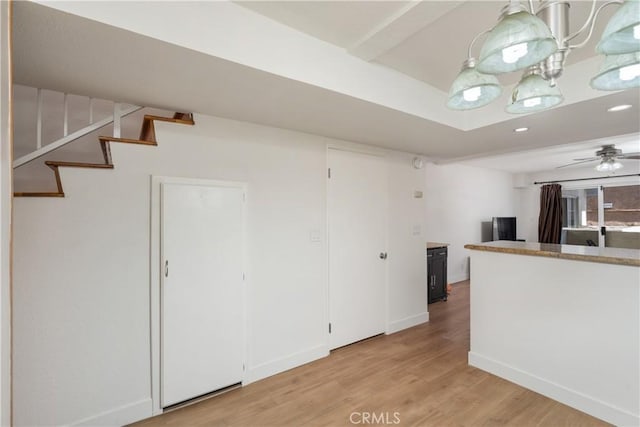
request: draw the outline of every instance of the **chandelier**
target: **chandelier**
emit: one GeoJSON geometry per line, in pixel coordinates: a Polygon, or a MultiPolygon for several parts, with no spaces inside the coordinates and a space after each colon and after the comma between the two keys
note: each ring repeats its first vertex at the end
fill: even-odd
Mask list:
{"type": "Polygon", "coordinates": [[[564,99],[556,83],[562,74],[566,57],[571,50],[583,47],[591,38],[596,21],[602,9],[612,4],[621,5],[608,23],[596,48],[597,52],[605,56],[600,70],[590,81],[591,87],[598,90],[611,91],[640,87],[640,0],[613,0],[596,7],[596,0],[592,0],[589,16],[583,26],[573,34],[569,34],[569,2],[559,0],[541,0],[538,9],[534,10],[533,0],[528,0],[528,9],[518,0],[511,0],[503,9],[498,23],[492,28],[477,35],[469,44],[468,55],[459,74],[451,86],[447,103],[448,107],[455,110],[469,110],[485,106],[503,93],[496,75],[520,70],[524,70],[521,80],[514,88],[506,109],[507,113],[520,114],[544,110],[560,104],[564,99]],[[471,54],[471,50],[477,39],[488,33],[477,60],[471,54]],[[576,45],[569,42],[586,33],[586,39],[576,45]]]}

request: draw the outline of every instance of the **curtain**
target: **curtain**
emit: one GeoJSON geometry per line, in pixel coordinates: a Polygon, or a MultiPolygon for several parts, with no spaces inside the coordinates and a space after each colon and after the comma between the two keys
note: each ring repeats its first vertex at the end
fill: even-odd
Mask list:
{"type": "Polygon", "coordinates": [[[563,214],[562,203],[562,187],[558,184],[549,184],[541,187],[540,196],[540,209],[538,229],[538,241],[541,243],[560,243],[562,228],[562,218],[563,214]]]}

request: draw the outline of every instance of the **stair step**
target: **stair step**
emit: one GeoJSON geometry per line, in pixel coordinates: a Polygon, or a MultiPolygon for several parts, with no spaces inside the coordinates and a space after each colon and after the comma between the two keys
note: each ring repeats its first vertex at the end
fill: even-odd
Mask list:
{"type": "Polygon", "coordinates": [[[190,125],[194,125],[195,123],[193,119],[188,119],[172,118],[159,116],[149,115],[145,115],[144,118],[146,120],[162,121],[167,122],[181,124],[190,125]]]}
{"type": "Polygon", "coordinates": [[[107,136],[100,136],[99,139],[102,142],[115,142],[126,143],[146,145],[151,145],[155,146],[158,144],[154,142],[136,139],[119,138],[107,136]]]}
{"type": "Polygon", "coordinates": [[[60,161],[45,161],[45,164],[50,167],[71,167],[90,168],[111,169],[115,168],[113,164],[106,164],[102,163],[98,164],[94,163],[74,162],[60,161]]]}
{"type": "Polygon", "coordinates": [[[133,139],[105,136],[98,136],[105,162],[106,163],[67,162],[69,161],[45,161],[45,164],[54,171],[58,191],[54,192],[14,192],[14,197],[63,197],[65,196],[59,171],[59,167],[73,167],[103,169],[113,169],[114,165],[111,161],[110,145],[109,142],[115,142],[153,146],[157,146],[155,139],[155,131],[153,125],[153,121],[161,121],[178,124],[193,125],[195,124],[192,113],[181,113],[177,112],[172,118],[152,115],[145,115],[141,131],[140,137],[145,139],[133,139]]]}
{"type": "Polygon", "coordinates": [[[14,197],[65,197],[64,193],[54,192],[14,192],[14,197]]]}

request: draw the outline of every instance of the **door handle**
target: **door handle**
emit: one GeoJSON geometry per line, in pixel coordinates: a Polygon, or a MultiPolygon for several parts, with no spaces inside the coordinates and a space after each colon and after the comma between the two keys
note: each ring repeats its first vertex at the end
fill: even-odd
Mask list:
{"type": "Polygon", "coordinates": [[[382,252],[379,254],[379,258],[384,260],[387,259],[387,254],[386,252],[382,252]]]}
{"type": "Polygon", "coordinates": [[[165,277],[168,277],[169,271],[168,264],[168,260],[165,260],[165,277]]]}

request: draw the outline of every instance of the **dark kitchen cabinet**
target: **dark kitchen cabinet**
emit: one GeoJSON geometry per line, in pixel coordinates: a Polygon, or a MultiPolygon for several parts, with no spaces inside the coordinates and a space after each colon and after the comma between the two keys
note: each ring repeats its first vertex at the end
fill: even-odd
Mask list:
{"type": "Polygon", "coordinates": [[[428,288],[428,303],[432,303],[439,300],[446,301],[447,297],[447,247],[427,248],[427,266],[428,288]]]}

